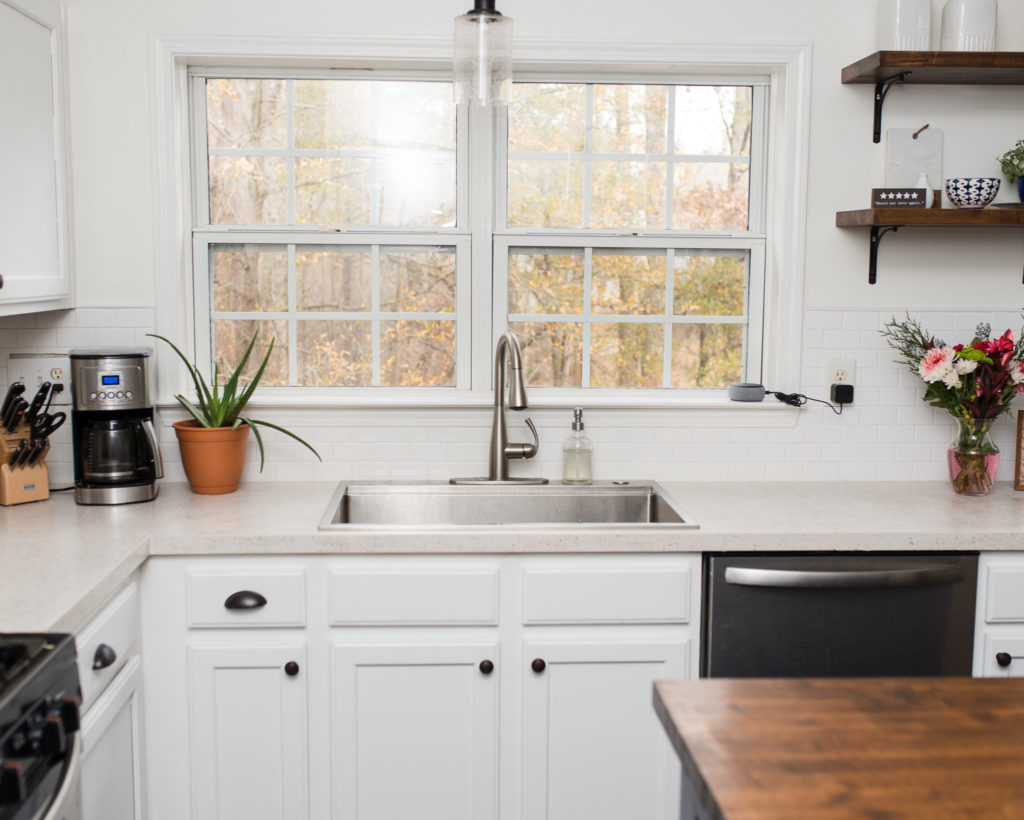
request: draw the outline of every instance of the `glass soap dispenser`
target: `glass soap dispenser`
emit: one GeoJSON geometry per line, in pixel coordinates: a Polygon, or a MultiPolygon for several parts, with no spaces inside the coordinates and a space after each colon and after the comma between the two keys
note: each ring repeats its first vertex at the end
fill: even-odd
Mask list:
{"type": "Polygon", "coordinates": [[[574,409],[574,418],[572,424],[573,433],[565,441],[562,448],[563,474],[563,484],[570,485],[587,485],[592,484],[592,459],[593,445],[590,439],[583,435],[584,424],[582,419],[583,409],[578,407],[574,409]]]}

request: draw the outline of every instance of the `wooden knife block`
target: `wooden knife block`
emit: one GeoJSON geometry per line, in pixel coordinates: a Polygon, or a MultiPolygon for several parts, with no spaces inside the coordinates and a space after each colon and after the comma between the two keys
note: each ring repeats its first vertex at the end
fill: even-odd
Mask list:
{"type": "Polygon", "coordinates": [[[49,477],[45,459],[49,447],[45,448],[33,466],[11,467],[8,462],[22,440],[27,441],[30,437],[30,426],[23,422],[11,432],[3,432],[0,436],[0,505],[6,506],[47,499],[49,495],[49,477]]]}

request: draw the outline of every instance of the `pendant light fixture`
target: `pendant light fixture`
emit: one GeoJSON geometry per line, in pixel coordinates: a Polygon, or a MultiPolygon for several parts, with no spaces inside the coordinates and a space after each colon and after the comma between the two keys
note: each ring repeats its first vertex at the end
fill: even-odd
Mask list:
{"type": "Polygon", "coordinates": [[[512,73],[512,35],[513,21],[495,9],[495,0],[474,0],[474,8],[454,21],[454,70],[456,103],[467,102],[472,105],[491,106],[508,104],[512,73]]]}

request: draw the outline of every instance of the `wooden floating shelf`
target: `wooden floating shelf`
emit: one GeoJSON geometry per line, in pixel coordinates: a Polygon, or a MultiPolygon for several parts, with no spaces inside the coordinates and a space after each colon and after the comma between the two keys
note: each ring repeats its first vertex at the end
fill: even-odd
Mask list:
{"type": "Polygon", "coordinates": [[[877,279],[877,254],[881,237],[889,232],[894,232],[903,227],[1024,227],[1024,208],[1000,208],[992,206],[982,209],[928,208],[874,208],[836,212],[835,225],[840,228],[870,228],[868,283],[875,284],[877,279]]]}
{"type": "Polygon", "coordinates": [[[961,52],[939,51],[880,51],[842,69],[842,84],[874,84],[873,143],[880,143],[882,110],[886,95],[893,85],[904,84],[1024,85],[1024,52],[961,52]]]}
{"type": "Polygon", "coordinates": [[[1015,85],[1024,84],[1024,52],[962,52],[940,51],[879,51],[842,69],[842,84],[874,84],[898,78],[901,73],[905,75],[901,81],[908,84],[962,84],[1015,85]]]}
{"type": "Polygon", "coordinates": [[[982,227],[1024,227],[1024,208],[999,208],[991,206],[983,209],[927,208],[874,208],[836,212],[836,227],[909,226],[982,227]]]}

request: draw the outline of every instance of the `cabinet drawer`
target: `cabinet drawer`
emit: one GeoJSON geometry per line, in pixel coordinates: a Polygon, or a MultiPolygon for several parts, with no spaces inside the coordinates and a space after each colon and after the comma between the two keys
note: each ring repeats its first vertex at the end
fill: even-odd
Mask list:
{"type": "Polygon", "coordinates": [[[1024,622],[1024,565],[994,564],[987,567],[987,603],[985,617],[988,623],[1024,622]]]}
{"type": "Polygon", "coordinates": [[[133,653],[139,634],[137,585],[133,581],[119,592],[109,604],[76,636],[77,662],[83,697],[82,712],[86,711],[94,700],[100,695],[133,653]]]}
{"type": "Polygon", "coordinates": [[[189,570],[186,579],[188,605],[188,624],[190,628],[303,627],[306,621],[306,586],[305,571],[302,567],[242,571],[232,570],[189,570]]]}
{"type": "Polygon", "coordinates": [[[1024,677],[1024,634],[1016,635],[986,635],[984,642],[984,653],[981,673],[985,677],[1024,677]]]}
{"type": "Polygon", "coordinates": [[[525,569],[524,574],[524,624],[634,623],[689,623],[691,615],[691,573],[689,568],[676,565],[642,570],[612,567],[583,570],[561,569],[525,569]]]}
{"type": "Polygon", "coordinates": [[[329,573],[328,587],[329,601],[329,618],[331,626],[348,625],[432,625],[455,624],[493,625],[497,623],[498,601],[498,569],[477,569],[433,571],[420,569],[371,570],[335,569],[329,573]]]}

